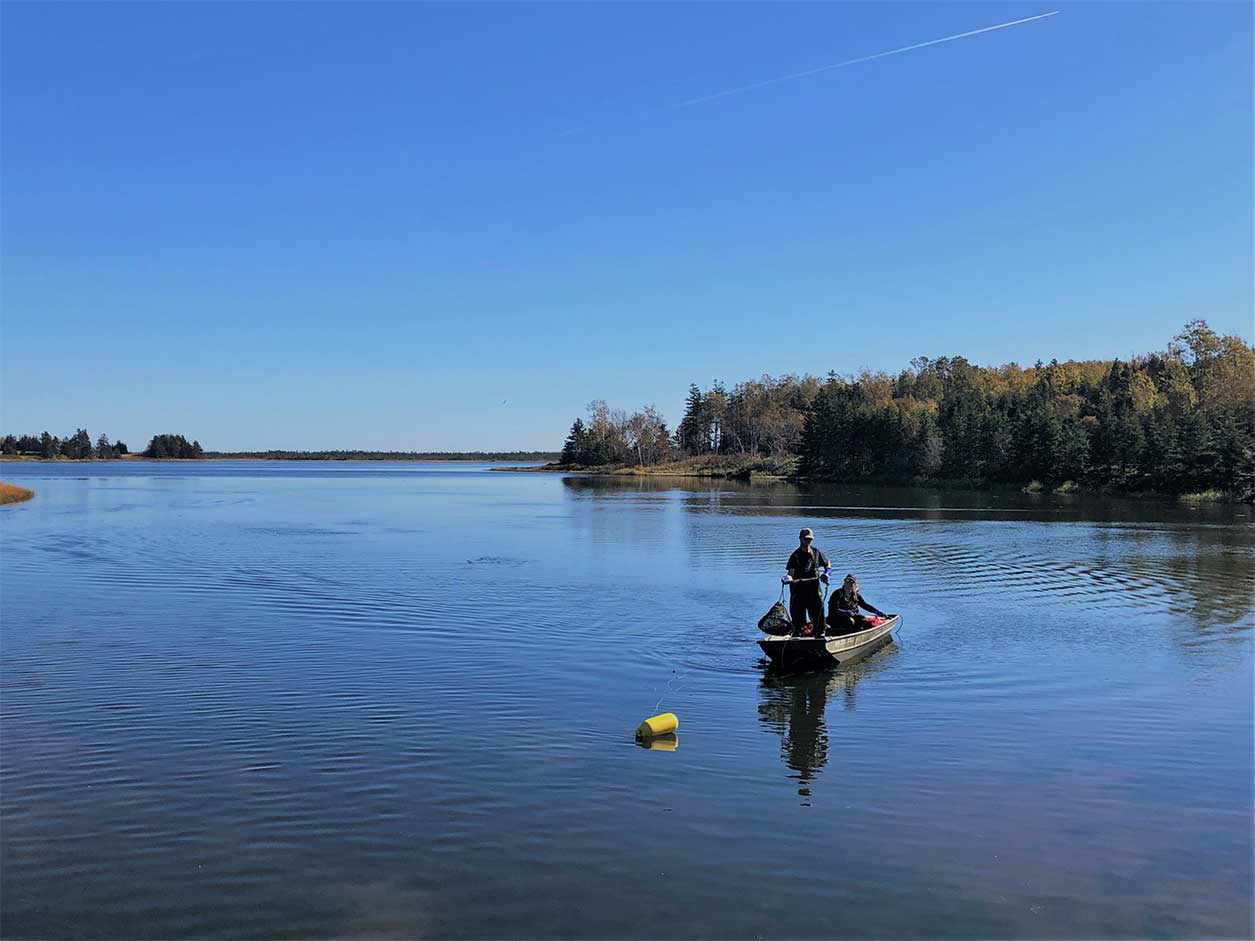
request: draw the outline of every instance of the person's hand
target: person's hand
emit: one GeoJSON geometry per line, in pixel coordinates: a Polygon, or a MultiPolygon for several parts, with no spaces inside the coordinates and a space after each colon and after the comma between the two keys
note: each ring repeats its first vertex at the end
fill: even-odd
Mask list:
{"type": "Polygon", "coordinates": [[[821,582],[826,586],[829,582],[829,576],[827,572],[824,572],[820,577],[821,582]]]}
{"type": "Polygon", "coordinates": [[[781,583],[788,585],[792,580],[789,575],[785,575],[781,577],[781,583]]]}

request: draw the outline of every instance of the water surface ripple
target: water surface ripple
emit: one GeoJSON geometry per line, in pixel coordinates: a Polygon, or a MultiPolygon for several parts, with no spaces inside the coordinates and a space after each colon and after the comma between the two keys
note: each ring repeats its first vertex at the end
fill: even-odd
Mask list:
{"type": "Polygon", "coordinates": [[[220,463],[3,465],[0,475],[36,489],[36,500],[0,512],[0,927],[4,938],[513,937],[1234,937],[1252,933],[1253,529],[1249,510],[1061,496],[588,478],[490,472],[485,465],[220,463]],[[776,598],[780,570],[801,525],[811,525],[841,573],[855,571],[872,602],[906,615],[900,641],[850,670],[781,678],[763,669],[754,621],[776,598]],[[682,724],[675,752],[636,748],[630,730],[656,707],[676,710],[682,724]]]}

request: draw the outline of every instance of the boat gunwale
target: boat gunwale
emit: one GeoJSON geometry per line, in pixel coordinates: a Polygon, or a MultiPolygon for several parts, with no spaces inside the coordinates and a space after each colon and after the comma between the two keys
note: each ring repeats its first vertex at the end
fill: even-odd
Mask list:
{"type": "MultiPolygon", "coordinates": [[[[822,640],[824,653],[831,654],[845,652],[875,641],[881,637],[891,633],[900,624],[901,614],[896,614],[882,623],[858,632],[831,637],[825,636],[822,640]],[[839,644],[834,648],[829,646],[834,643],[839,644]]],[[[796,651],[800,654],[804,652],[819,653],[811,647],[818,639],[814,637],[799,637],[788,635],[772,635],[757,641],[764,652],[769,652],[765,644],[779,644],[782,649],[790,645],[802,644],[807,645],[796,651]]]]}

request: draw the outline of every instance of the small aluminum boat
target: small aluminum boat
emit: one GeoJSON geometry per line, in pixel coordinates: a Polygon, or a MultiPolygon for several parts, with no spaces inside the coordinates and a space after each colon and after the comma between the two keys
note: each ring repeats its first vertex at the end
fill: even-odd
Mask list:
{"type": "Polygon", "coordinates": [[[901,616],[894,614],[864,629],[839,635],[826,635],[822,640],[807,636],[772,635],[757,642],[771,660],[773,666],[782,669],[812,669],[842,665],[859,660],[892,641],[892,632],[900,626],[901,616]]]}

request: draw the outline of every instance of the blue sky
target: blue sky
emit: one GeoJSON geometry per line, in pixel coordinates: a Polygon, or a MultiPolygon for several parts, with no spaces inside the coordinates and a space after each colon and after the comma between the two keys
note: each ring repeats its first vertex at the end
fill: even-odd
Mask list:
{"type": "Polygon", "coordinates": [[[1161,348],[1192,317],[1251,339],[1253,326],[1252,7],[1248,4],[423,4],[3,3],[2,409],[4,431],[103,431],[140,445],[155,432],[185,433],[211,448],[334,447],[444,449],[556,447],[590,398],[630,409],[651,401],[675,422],[688,384],[783,373],[900,369],[915,355],[961,354],[978,363],[1114,356],[1161,348]],[[673,105],[714,92],[1056,9],[1057,16],[680,108],[673,105]]]}

